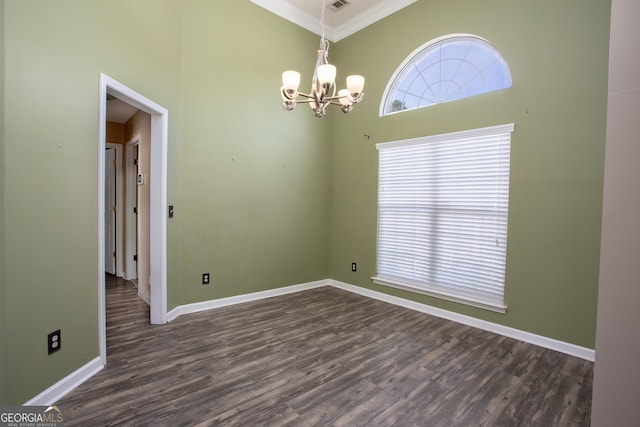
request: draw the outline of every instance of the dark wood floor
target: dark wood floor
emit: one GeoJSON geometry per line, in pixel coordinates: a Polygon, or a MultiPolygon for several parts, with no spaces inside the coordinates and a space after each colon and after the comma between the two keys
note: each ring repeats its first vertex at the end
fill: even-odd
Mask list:
{"type": "Polygon", "coordinates": [[[66,426],[138,425],[143,426],[273,425],[308,426],[320,425],[353,426],[554,426],[590,425],[593,363],[330,287],[282,296],[179,317],[170,324],[159,326],[149,325],[149,307],[136,297],[136,290],[129,282],[109,280],[107,286],[107,331],[108,363],[103,370],[61,400],[66,426]]]}

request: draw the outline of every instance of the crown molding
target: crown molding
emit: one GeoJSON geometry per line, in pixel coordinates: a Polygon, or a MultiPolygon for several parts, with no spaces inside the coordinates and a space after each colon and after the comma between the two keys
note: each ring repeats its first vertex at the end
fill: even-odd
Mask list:
{"type": "MultiPolygon", "coordinates": [[[[314,33],[319,34],[321,31],[319,19],[305,12],[285,1],[271,0],[249,0],[253,3],[264,8],[277,15],[314,33]]],[[[327,27],[325,24],[325,32],[327,32],[327,27]]]]}
{"type": "MultiPolygon", "coordinates": [[[[329,25],[325,22],[325,36],[329,41],[334,42],[341,40],[417,1],[418,0],[384,0],[337,27],[329,25]]],[[[273,0],[249,0],[253,3],[264,8],[277,15],[318,35],[321,35],[321,28],[318,16],[313,16],[305,12],[285,1],[273,0]]]]}
{"type": "Polygon", "coordinates": [[[339,26],[334,29],[334,33],[335,41],[338,41],[349,36],[382,19],[416,2],[418,0],[386,0],[375,5],[339,26]]]}

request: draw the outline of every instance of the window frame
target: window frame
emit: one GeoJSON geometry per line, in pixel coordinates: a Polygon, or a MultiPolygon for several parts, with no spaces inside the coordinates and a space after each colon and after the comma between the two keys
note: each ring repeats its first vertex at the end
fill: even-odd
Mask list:
{"type": "Polygon", "coordinates": [[[388,116],[407,111],[411,111],[436,105],[446,102],[451,102],[487,93],[510,88],[513,86],[513,79],[508,64],[500,52],[487,40],[477,35],[465,33],[454,33],[435,38],[425,43],[410,53],[396,69],[387,83],[381,101],[379,109],[379,117],[388,116]],[[459,98],[452,101],[443,101],[432,104],[412,108],[386,112],[385,110],[390,97],[395,94],[395,90],[392,95],[391,91],[396,84],[398,79],[408,65],[413,62],[421,53],[425,52],[429,53],[432,48],[437,45],[448,40],[462,39],[475,39],[491,47],[498,55],[503,62],[510,79],[510,85],[504,88],[492,90],[465,97],[459,98]]]}
{"type": "MultiPolygon", "coordinates": [[[[506,207],[502,208],[504,212],[504,229],[500,231],[504,237],[504,257],[501,261],[502,275],[501,280],[502,287],[501,301],[496,302],[488,298],[477,297],[477,291],[470,295],[459,291],[466,286],[462,285],[454,290],[450,284],[445,285],[429,283],[406,277],[402,278],[386,272],[380,272],[381,226],[381,194],[384,183],[381,171],[381,158],[378,167],[379,174],[377,207],[378,225],[376,240],[376,276],[371,278],[374,283],[419,293],[500,313],[506,313],[507,307],[504,300],[504,290],[506,270],[506,258],[507,244],[510,167],[510,150],[515,123],[422,137],[411,139],[381,143],[375,144],[378,151],[415,146],[422,147],[432,143],[452,143],[472,140],[496,138],[499,144],[508,143],[507,147],[497,149],[501,157],[504,153],[506,164],[506,207]]],[[[390,247],[386,247],[387,253],[395,248],[392,243],[390,247]]],[[[489,289],[488,285],[484,284],[480,288],[489,289]]],[[[414,257],[409,260],[424,260],[420,258],[414,257]]],[[[429,274],[442,274],[438,270],[429,274]]]]}

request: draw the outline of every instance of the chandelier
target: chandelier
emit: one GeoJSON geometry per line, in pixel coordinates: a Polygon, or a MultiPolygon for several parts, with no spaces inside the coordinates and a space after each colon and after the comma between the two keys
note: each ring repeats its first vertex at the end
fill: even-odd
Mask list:
{"type": "Polygon", "coordinates": [[[282,85],[281,89],[282,105],[285,110],[293,110],[297,103],[308,103],[317,118],[325,117],[327,105],[339,105],[344,113],[351,112],[355,103],[359,103],[363,98],[364,77],[359,75],[351,75],[346,78],[347,89],[341,89],[336,93],[335,79],[336,75],[336,67],[328,62],[329,43],[325,40],[325,27],[324,23],[325,5],[325,0],[322,0],[321,21],[321,35],[320,44],[317,54],[317,60],[314,70],[310,94],[298,92],[300,81],[300,73],[296,71],[286,71],[282,73],[282,85]]]}

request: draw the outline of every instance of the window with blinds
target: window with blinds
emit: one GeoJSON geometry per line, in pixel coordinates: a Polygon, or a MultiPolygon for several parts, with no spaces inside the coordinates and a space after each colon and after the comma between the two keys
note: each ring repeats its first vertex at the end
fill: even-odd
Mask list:
{"type": "Polygon", "coordinates": [[[377,249],[377,276],[372,279],[377,283],[397,287],[504,313],[506,309],[504,301],[504,288],[509,192],[510,139],[515,124],[499,126],[378,144],[379,156],[378,230],[377,249]]]}

